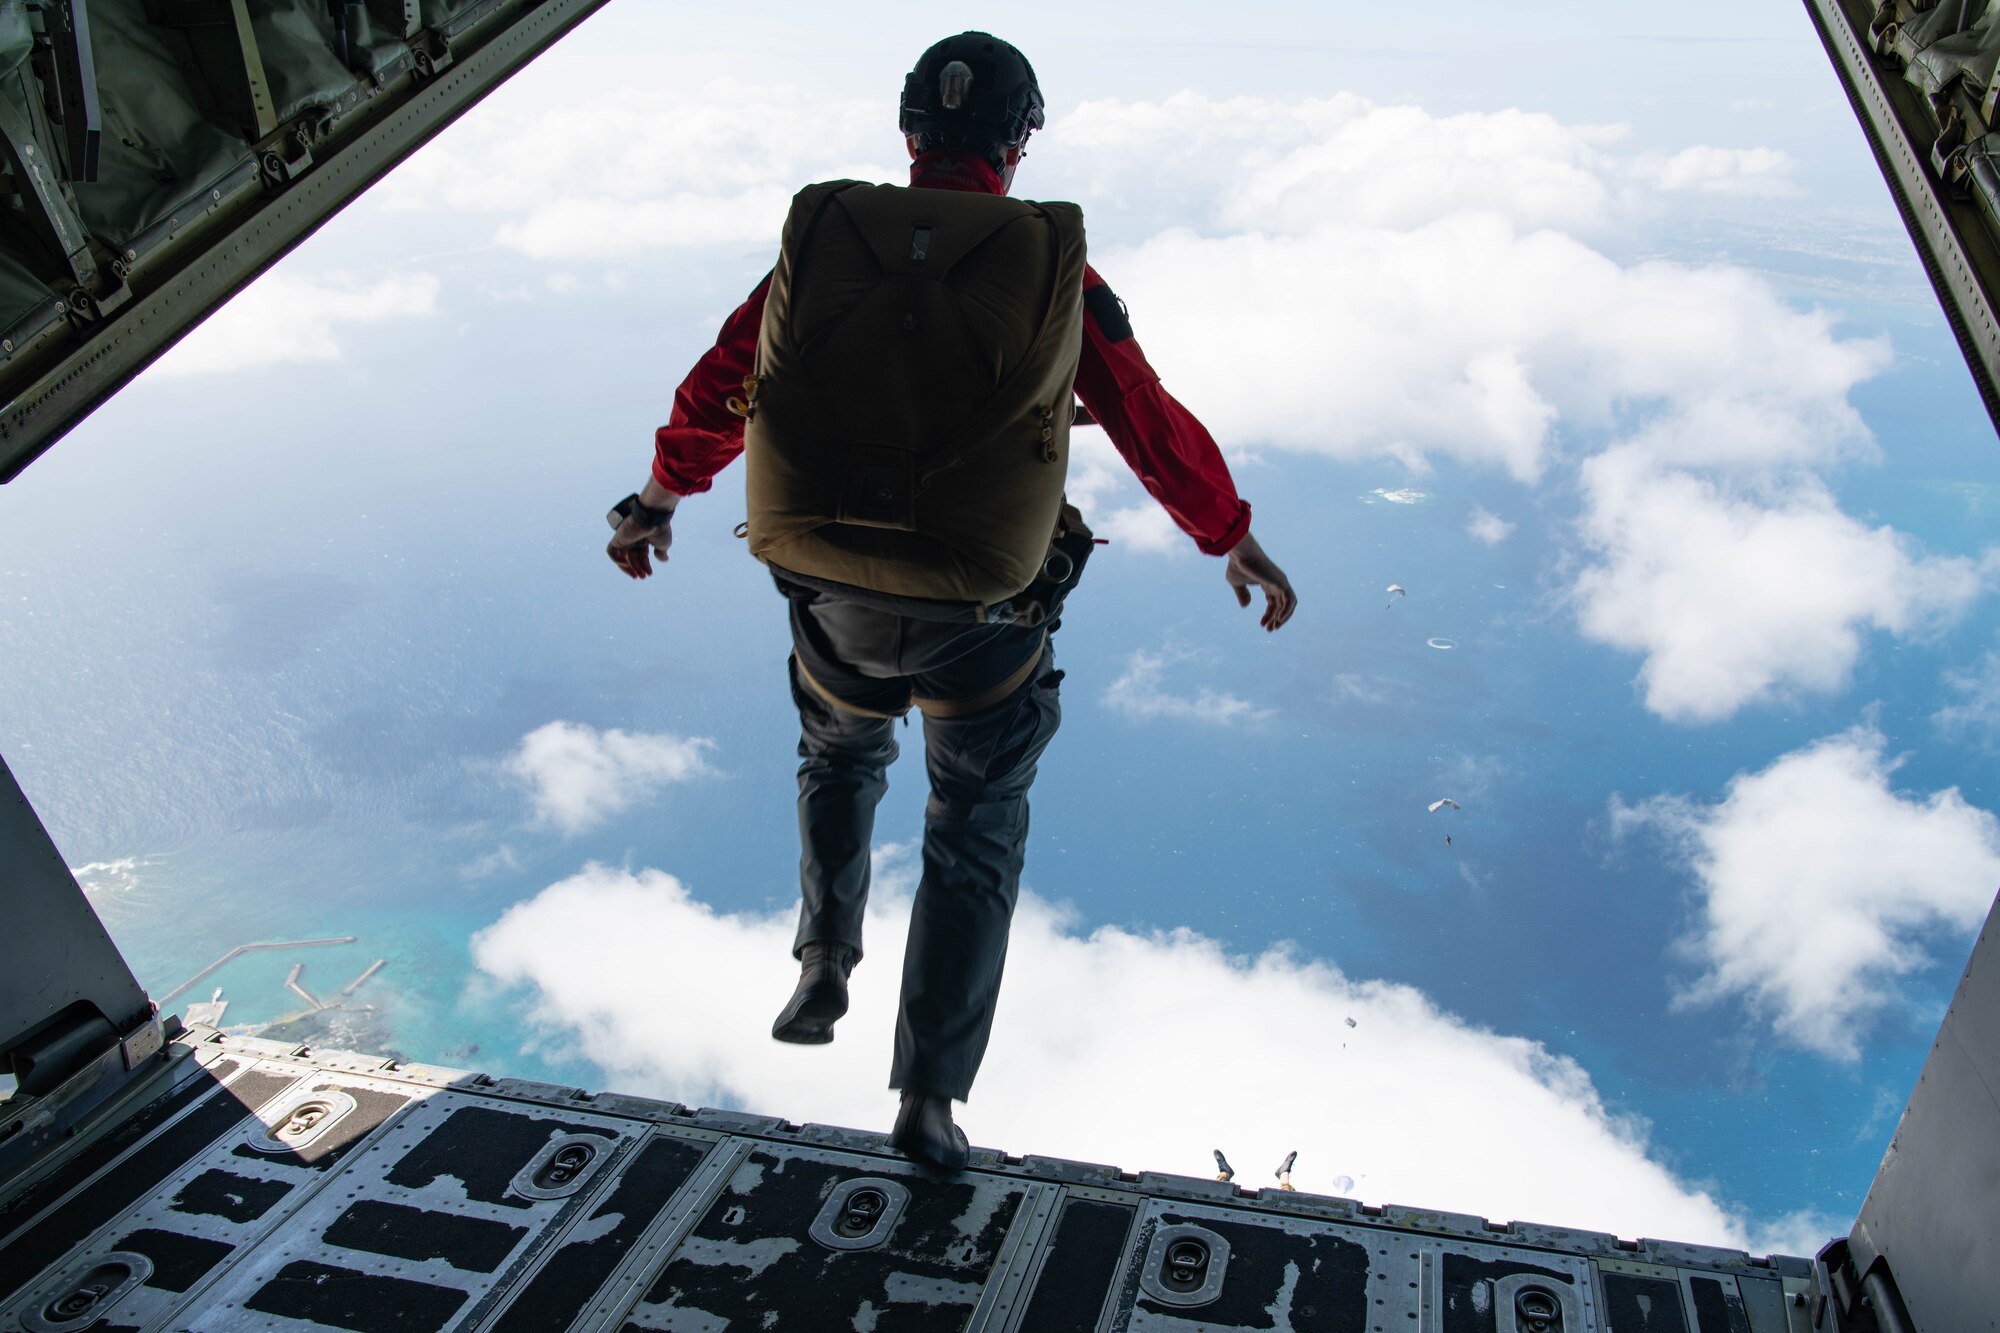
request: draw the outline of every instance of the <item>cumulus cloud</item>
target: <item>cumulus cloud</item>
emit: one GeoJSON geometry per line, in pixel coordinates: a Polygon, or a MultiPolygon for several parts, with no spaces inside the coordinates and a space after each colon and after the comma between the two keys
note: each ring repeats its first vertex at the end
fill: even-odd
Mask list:
{"type": "MultiPolygon", "coordinates": [[[[1514,110],[1439,117],[1415,107],[1380,107],[1350,95],[1293,101],[1180,94],[1158,102],[1086,102],[1038,138],[1033,192],[1081,198],[1091,210],[1096,261],[1130,302],[1154,362],[1231,448],[1260,443],[1344,457],[1382,456],[1420,467],[1437,454],[1498,466],[1524,481],[1540,477],[1552,424],[1563,415],[1587,422],[1692,391],[1726,406],[1849,385],[1854,345],[1831,337],[1824,321],[1794,314],[1761,281],[1732,270],[1618,265],[1568,234],[1604,214],[1607,199],[1633,177],[1614,128],[1565,125],[1545,115],[1514,110]]],[[[842,174],[894,180],[902,170],[873,102],[814,104],[798,91],[720,80],[702,88],[613,89],[573,105],[493,109],[413,158],[378,192],[385,205],[486,216],[499,243],[544,259],[577,262],[670,247],[773,242],[788,198],[802,181],[842,174]],[[673,125],[673,134],[631,136],[633,123],[673,125]]],[[[1661,178],[1692,181],[1777,170],[1770,150],[1697,150],[1661,178]]]]}
{"type": "Polygon", "coordinates": [[[469,881],[482,880],[503,872],[516,873],[522,869],[521,862],[512,847],[504,843],[492,851],[482,855],[460,867],[460,877],[469,881]]]}
{"type": "Polygon", "coordinates": [[[1887,361],[1882,342],[1838,337],[1827,314],[1792,310],[1763,279],[1741,271],[1653,262],[1623,267],[1570,235],[1522,231],[1495,214],[1456,214],[1404,232],[1333,224],[1300,235],[1253,233],[1209,237],[1181,228],[1100,257],[1100,266],[1129,303],[1154,365],[1221,438],[1343,458],[1387,457],[1421,469],[1437,456],[1499,469],[1524,482],[1538,481],[1551,461],[1551,437],[1558,418],[1583,431],[1641,422],[1657,455],[1682,462],[1812,463],[1868,455],[1867,435],[1845,394],[1887,361]]]}
{"type": "Polygon", "coordinates": [[[1148,501],[1107,511],[1096,522],[1094,530],[1098,536],[1118,546],[1119,550],[1168,555],[1186,555],[1197,549],[1164,509],[1148,501]]]}
{"type": "Polygon", "coordinates": [[[1787,153],[1769,148],[1731,149],[1704,145],[1689,147],[1669,156],[1643,158],[1634,164],[1634,173],[1664,191],[1692,191],[1704,193],[1768,197],[1788,196],[1798,192],[1790,177],[1795,165],[1787,153]]]}
{"type": "Polygon", "coordinates": [[[1954,738],[1972,739],[1988,745],[2000,742],[2000,651],[1988,651],[1979,666],[1970,670],[1947,672],[1944,682],[1956,699],[1933,714],[1933,721],[1943,733],[1954,738]]]}
{"type": "MultiPolygon", "coordinates": [[[[1249,450],[1392,461],[1420,478],[1447,460],[1533,485],[1615,439],[1614,454],[1588,465],[1576,601],[1584,633],[1643,655],[1648,704],[1677,719],[1710,719],[1790,689],[1833,690],[1848,677],[1868,626],[1902,634],[1964,606],[1962,568],[1919,557],[1901,536],[1841,516],[1811,470],[1872,460],[1876,448],[1848,394],[1889,362],[1886,342],[1843,335],[1828,312],[1793,308],[1763,277],[1732,266],[1618,262],[1581,238],[1653,216],[1677,196],[1786,189],[1793,163],[1773,148],[1699,145],[1668,153],[1633,150],[1619,127],[1572,125],[1519,109],[1448,116],[1351,97],[1214,99],[1186,93],[1153,102],[1088,101],[1039,136],[1024,190],[1082,199],[1090,211],[1094,261],[1127,301],[1151,362],[1235,458],[1249,450]],[[1671,492],[1740,538],[1804,531],[1869,575],[1868,585],[1831,605],[1791,603],[1790,621],[1741,646],[1741,601],[1675,569],[1675,556],[1613,533],[1635,499],[1616,479],[1639,455],[1671,492]],[[1606,600],[1611,590],[1651,596],[1669,619],[1656,628],[1606,600]],[[1879,593],[1879,577],[1917,579],[1900,605],[1879,593]],[[1704,665],[1691,653],[1712,641],[1740,648],[1704,665]]],[[[676,246],[771,244],[790,194],[802,181],[840,174],[894,180],[902,170],[874,102],[812,103],[800,91],[723,80],[702,88],[612,89],[572,105],[502,108],[418,155],[385,188],[395,207],[448,209],[488,219],[500,244],[566,266],[676,246]],[[630,136],[633,123],[672,124],[673,134],[630,136]]],[[[1104,534],[1139,553],[1188,549],[1096,431],[1080,431],[1070,493],[1104,534]]],[[[1497,518],[1475,522],[1474,537],[1496,543],[1505,532],[1497,518]]]]}
{"type": "Polygon", "coordinates": [[[152,367],[148,374],[174,378],[229,372],[282,363],[313,363],[339,360],[344,354],[339,336],[342,326],[374,324],[433,313],[440,285],[435,276],[418,272],[371,280],[339,271],[304,277],[281,271],[264,275],[170,349],[152,367]]]}
{"type": "Polygon", "coordinates": [[[1223,726],[1262,721],[1272,716],[1271,710],[1257,706],[1237,696],[1205,687],[1191,695],[1171,692],[1164,683],[1168,667],[1191,660],[1193,655],[1168,651],[1154,652],[1139,650],[1129,657],[1126,670],[1104,691],[1103,700],[1108,708],[1138,720],[1167,719],[1223,726]]]}
{"type": "Polygon", "coordinates": [[[1765,770],[1735,777],[1721,801],[1711,805],[1680,797],[1658,797],[1630,806],[1613,799],[1613,829],[1649,828],[1667,837],[1695,875],[1699,917],[1683,946],[1704,972],[1682,995],[1682,1003],[1703,1004],[1738,995],[1769,1020],[1783,1039],[1842,1061],[1855,1061],[1868,1026],[1899,1003],[1898,981],[1930,964],[1929,943],[1960,940],[1980,923],[2000,886],[2000,818],[1968,804],[1955,787],[1923,795],[1895,792],[1890,780],[1899,762],[1886,756],[1883,734],[1866,725],[1783,756],[1765,770]]]}
{"type": "MultiPolygon", "coordinates": [[[[1583,1067],[1536,1042],[1483,1030],[1441,1009],[1413,987],[1357,978],[1284,946],[1242,957],[1189,930],[1138,934],[1107,926],[1085,934],[1071,913],[1024,892],[1011,934],[1007,979],[987,1060],[961,1120],[976,1145],[1206,1176],[1209,1149],[1221,1145],[1239,1167],[1268,1169],[1297,1148],[1301,1189],[1332,1193],[1343,1175],[1362,1198],[1736,1246],[1757,1238],[1708,1193],[1677,1178],[1650,1154],[1645,1125],[1608,1107],[1583,1067]],[[1189,1096],[1189,1058],[1200,1063],[1200,1096],[1189,1096]]],[[[799,1120],[885,1130],[895,1103],[884,1087],[909,906],[909,855],[882,853],[866,928],[869,952],[853,977],[853,1006],[830,1046],[800,1049],[771,1042],[767,1026],[797,978],[790,951],[795,916],[718,913],[669,874],[592,865],[508,911],[473,940],[475,962],[494,983],[521,989],[531,1023],[550,1039],[599,1063],[617,1088],[691,1103],[724,1103],[799,1120]]]]}
{"type": "Polygon", "coordinates": [[[92,862],[69,868],[70,873],[87,895],[95,898],[99,895],[117,895],[131,893],[141,882],[140,868],[151,864],[152,858],[126,857],[108,861],[92,862]]]}
{"type": "Polygon", "coordinates": [[[1581,471],[1588,509],[1584,538],[1603,561],[1581,571],[1575,586],[1579,623],[1586,636],[1646,655],[1639,675],[1648,708],[1674,721],[1713,722],[1758,699],[1798,692],[1829,693],[1845,685],[1870,629],[1911,636],[1959,616],[1981,592],[1982,574],[1971,559],[1922,556],[1909,539],[1886,527],[1870,528],[1841,512],[1821,485],[1806,479],[1770,501],[1749,499],[1690,473],[1662,469],[1640,448],[1617,448],[1587,462],[1581,471]]]}
{"type": "Polygon", "coordinates": [[[1194,543],[1173,521],[1169,514],[1142,489],[1133,473],[1101,429],[1087,428],[1073,432],[1065,495],[1079,509],[1097,537],[1113,544],[1122,553],[1188,555],[1198,550],[1194,543]]]}
{"type": "MultiPolygon", "coordinates": [[[[1617,129],[1575,127],[1521,112],[1446,118],[1346,97],[1292,103],[1179,96],[1155,104],[1090,103],[1065,120],[1057,162],[1121,212],[1156,224],[1138,240],[1101,249],[1097,262],[1130,304],[1155,365],[1223,440],[1349,459],[1390,458],[1420,478],[1444,460],[1500,471],[1530,486],[1611,442],[1608,452],[1584,462],[1575,602],[1584,634],[1640,654],[1648,707],[1680,721],[1717,720],[1754,701],[1844,686],[1871,630],[1914,636],[1960,616],[1979,588],[1969,561],[1925,556],[1903,535],[1842,514],[1818,470],[1874,461],[1877,447],[1848,395],[1890,362],[1885,340],[1842,335],[1829,311],[1795,309],[1761,276],[1731,266],[1616,262],[1576,235],[1646,204],[1628,195],[1636,182],[1655,195],[1789,190],[1790,159],[1773,149],[1697,146],[1668,155],[1626,152],[1617,129]],[[1173,199],[1133,164],[1152,160],[1174,144],[1173,199]],[[1707,550],[1681,538],[1689,530],[1722,538],[1707,550]]],[[[1468,531],[1494,545],[1512,529],[1483,509],[1468,531]]],[[[1373,500],[1413,498],[1412,488],[1382,488],[1373,500]]]]}
{"type": "Polygon", "coordinates": [[[1488,546],[1496,546],[1507,538],[1515,531],[1516,525],[1491,512],[1484,507],[1476,505],[1468,520],[1466,531],[1477,540],[1488,546]]]}
{"type": "Polygon", "coordinates": [[[1094,214],[1156,227],[1195,218],[1202,230],[1303,231],[1334,223],[1401,229],[1466,211],[1496,213],[1527,226],[1588,226],[1603,216],[1611,199],[1607,148],[1623,136],[1618,127],[1567,126],[1544,114],[1514,110],[1436,116],[1416,106],[1380,106],[1346,92],[1324,99],[1212,98],[1186,91],[1156,102],[1087,101],[1049,128],[1032,166],[1090,203],[1094,214]],[[1170,155],[1174,171],[1157,169],[1170,155]]]}
{"type": "Polygon", "coordinates": [[[581,724],[555,720],[526,734],[502,769],[529,788],[537,819],[571,836],[589,830],[649,797],[662,785],[712,773],[704,757],[715,746],[712,740],[598,729],[581,724]]]}
{"type": "Polygon", "coordinates": [[[488,108],[409,160],[376,190],[380,206],[402,212],[440,211],[487,220],[499,244],[539,260],[602,262],[660,250],[709,245],[775,244],[792,194],[807,181],[837,177],[893,179],[900,145],[877,102],[813,103],[800,90],[719,79],[698,88],[672,85],[614,88],[571,103],[488,108]],[[667,132],[634,134],[634,125],[666,127],[667,132]]]}

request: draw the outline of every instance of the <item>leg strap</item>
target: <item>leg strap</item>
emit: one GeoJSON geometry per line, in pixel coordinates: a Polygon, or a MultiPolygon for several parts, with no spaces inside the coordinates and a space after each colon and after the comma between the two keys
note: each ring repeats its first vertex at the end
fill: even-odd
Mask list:
{"type": "Polygon", "coordinates": [[[925,716],[935,718],[950,718],[968,715],[989,707],[1003,700],[1028,680],[1042,660],[1047,642],[1047,632],[1043,631],[1038,637],[1034,648],[1019,668],[991,687],[972,696],[954,700],[937,700],[914,696],[913,702],[925,716]]]}
{"type": "Polygon", "coordinates": [[[908,705],[894,712],[879,711],[859,706],[838,697],[812,675],[801,658],[795,653],[793,657],[793,663],[799,677],[818,697],[837,710],[868,717],[891,719],[904,716],[910,710],[908,705]]]}

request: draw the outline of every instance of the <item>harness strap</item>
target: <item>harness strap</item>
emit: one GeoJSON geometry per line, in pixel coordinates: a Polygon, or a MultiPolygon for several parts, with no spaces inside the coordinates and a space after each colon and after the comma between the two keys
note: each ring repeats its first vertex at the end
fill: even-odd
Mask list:
{"type": "Polygon", "coordinates": [[[837,696],[813,676],[800,658],[794,653],[792,660],[799,677],[826,703],[838,710],[858,715],[883,719],[892,719],[904,716],[908,711],[908,705],[895,712],[886,712],[870,709],[853,704],[837,696]]]}
{"type": "Polygon", "coordinates": [[[916,707],[928,718],[948,719],[968,715],[1000,702],[1025,682],[1041,662],[1047,642],[1047,632],[1043,631],[1039,636],[1035,647],[1024,663],[1007,677],[988,689],[966,698],[954,700],[936,700],[913,696],[916,707]]]}

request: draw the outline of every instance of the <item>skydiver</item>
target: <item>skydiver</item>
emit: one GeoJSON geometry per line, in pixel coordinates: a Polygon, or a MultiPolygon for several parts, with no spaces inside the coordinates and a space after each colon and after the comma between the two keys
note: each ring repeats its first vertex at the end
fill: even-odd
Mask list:
{"type": "MultiPolygon", "coordinates": [[[[971,31],[931,46],[905,80],[899,121],[912,162],[909,188],[827,185],[800,192],[778,260],[679,387],[644,487],[625,503],[607,554],[627,576],[643,580],[669,552],[673,509],[748,447],[749,541],[787,598],[793,639],[789,685],[800,716],[801,917],[793,948],[802,976],[772,1030],[780,1042],[824,1044],[848,1006],[847,977],[860,958],[874,812],[897,749],[893,725],[913,704],[923,712],[931,795],[926,808],[922,875],[913,906],[889,1084],[903,1094],[890,1144],[914,1159],[945,1171],[963,1168],[969,1152],[950,1105],[968,1096],[990,1034],[1028,831],[1027,792],[1061,715],[1050,635],[1092,539],[1060,495],[1073,390],[1147,488],[1205,553],[1227,557],[1223,575],[1242,607],[1263,591],[1262,629],[1281,628],[1297,607],[1292,585],[1250,533],[1250,514],[1210,433],[1163,389],[1139,348],[1122,302],[1083,260],[1081,215],[1071,206],[1005,202],[1030,133],[1044,126],[1044,102],[1029,61],[1007,42],[971,31]],[[1066,331],[1062,344],[1044,343],[1049,394],[1013,402],[1006,386],[941,384],[938,375],[894,377],[960,337],[923,300],[936,267],[919,267],[992,219],[1043,230],[1021,264],[1053,264],[1049,278],[1019,266],[983,294],[985,311],[1018,309],[1033,327],[1066,331]],[[853,288],[909,302],[900,324],[864,345],[839,400],[806,402],[818,386],[797,367],[808,355],[786,311],[839,304],[831,282],[793,283],[802,253],[823,273],[854,262],[853,288]],[[996,527],[1032,538],[1024,574],[971,598],[952,581],[969,566],[958,548],[996,527]],[[916,436],[900,452],[852,443],[890,435],[948,388],[956,416],[985,403],[942,447],[916,436]],[[925,525],[924,495],[952,493],[952,472],[987,479],[947,522],[925,525]],[[808,440],[822,421],[847,410],[878,413],[889,424],[827,440],[808,440]],[[918,480],[912,450],[957,455],[918,480]],[[881,277],[890,270],[918,285],[894,288],[881,277]],[[965,436],[995,436],[975,453],[965,436]]],[[[854,298],[827,322],[843,337],[882,308],[854,298]]],[[[850,345],[828,339],[811,355],[840,359],[850,345]]]]}

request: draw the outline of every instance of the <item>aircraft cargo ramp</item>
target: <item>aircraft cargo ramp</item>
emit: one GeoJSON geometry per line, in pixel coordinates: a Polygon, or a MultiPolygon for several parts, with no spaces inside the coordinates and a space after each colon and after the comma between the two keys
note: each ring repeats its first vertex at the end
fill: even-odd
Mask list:
{"type": "Polygon", "coordinates": [[[231,1331],[712,1333],[719,1330],[1004,1331],[1287,1330],[1304,1333],[1805,1333],[1820,1289],[1812,1262],[1394,1207],[1301,1193],[977,1150],[967,1173],[941,1178],[890,1152],[879,1135],[236,1038],[199,1026],[178,1033],[117,1109],[0,1188],[0,1331],[33,1333],[231,1331]]]}

